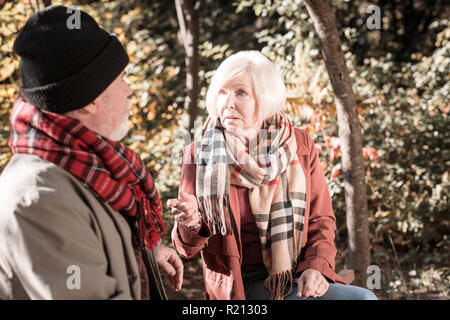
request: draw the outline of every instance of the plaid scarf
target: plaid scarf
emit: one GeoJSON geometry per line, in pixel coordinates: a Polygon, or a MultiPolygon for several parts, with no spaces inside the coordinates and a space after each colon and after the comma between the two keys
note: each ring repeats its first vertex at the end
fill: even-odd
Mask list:
{"type": "Polygon", "coordinates": [[[197,164],[196,191],[201,211],[213,234],[219,231],[223,235],[232,234],[231,210],[229,204],[229,183],[249,188],[249,201],[256,223],[261,244],[263,261],[269,275],[264,284],[271,293],[271,299],[282,299],[292,291],[293,273],[300,254],[306,204],[306,180],[296,152],[297,148],[293,126],[284,113],[280,112],[264,122],[258,137],[252,141],[246,141],[242,138],[224,130],[218,118],[208,118],[205,124],[202,138],[197,147],[197,164]],[[289,285],[290,291],[285,295],[285,288],[289,285]]]}
{"type": "Polygon", "coordinates": [[[63,115],[40,110],[22,99],[15,103],[10,117],[11,129],[9,145],[13,153],[33,154],[53,163],[69,172],[80,180],[97,196],[108,203],[112,209],[120,212],[129,223],[135,237],[139,243],[133,243],[135,247],[147,248],[153,250],[165,231],[163,220],[161,215],[162,205],[152,179],[144,164],[137,154],[119,143],[108,139],[97,134],[85,127],[80,121],[63,115]]]}

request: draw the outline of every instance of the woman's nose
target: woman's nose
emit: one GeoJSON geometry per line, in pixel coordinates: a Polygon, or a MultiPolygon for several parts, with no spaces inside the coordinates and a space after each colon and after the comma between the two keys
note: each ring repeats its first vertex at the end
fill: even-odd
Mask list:
{"type": "Polygon", "coordinates": [[[236,105],[235,106],[235,101],[231,93],[229,93],[226,100],[226,105],[224,106],[228,109],[235,109],[236,105]]]}

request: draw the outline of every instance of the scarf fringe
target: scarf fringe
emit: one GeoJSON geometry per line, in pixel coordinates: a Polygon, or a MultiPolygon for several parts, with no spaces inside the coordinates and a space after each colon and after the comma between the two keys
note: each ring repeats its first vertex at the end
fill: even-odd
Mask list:
{"type": "Polygon", "coordinates": [[[264,282],[265,287],[270,291],[271,296],[270,300],[284,300],[284,298],[292,293],[293,281],[293,275],[290,269],[276,274],[272,274],[268,276],[264,282]],[[289,286],[289,292],[285,293],[286,286],[290,285],[289,286]]]}
{"type": "Polygon", "coordinates": [[[221,196],[214,195],[203,197],[199,197],[198,199],[202,213],[213,235],[219,233],[223,235],[232,235],[231,216],[231,211],[229,203],[229,198],[228,194],[221,196]]]}
{"type": "Polygon", "coordinates": [[[164,223],[161,218],[159,219],[152,214],[152,206],[148,198],[144,194],[138,187],[133,190],[135,197],[137,211],[136,214],[136,226],[135,226],[139,240],[139,246],[143,249],[146,247],[152,250],[156,247],[161,238],[161,234],[165,234],[166,230],[165,231],[164,223]]]}

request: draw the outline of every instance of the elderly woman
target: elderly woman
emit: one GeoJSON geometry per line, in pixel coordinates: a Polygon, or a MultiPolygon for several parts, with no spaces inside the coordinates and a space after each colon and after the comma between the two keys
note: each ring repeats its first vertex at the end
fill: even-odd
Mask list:
{"type": "Polygon", "coordinates": [[[372,292],[366,289],[347,285],[334,271],[334,261],[336,250],[334,243],[335,221],[328,190],[313,141],[305,131],[294,127],[282,110],[286,102],[286,88],[274,65],[263,55],[256,51],[243,51],[229,57],[218,67],[205,98],[209,116],[205,123],[201,140],[184,149],[179,198],[167,201],[176,220],[172,235],[174,246],[183,257],[190,258],[200,252],[202,257],[206,299],[302,299],[307,298],[330,299],[376,299],[372,292]]]}

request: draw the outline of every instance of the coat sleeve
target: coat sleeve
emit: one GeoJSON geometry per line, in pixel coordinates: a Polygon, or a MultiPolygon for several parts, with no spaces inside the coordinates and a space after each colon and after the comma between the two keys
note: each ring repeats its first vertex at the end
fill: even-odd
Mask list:
{"type": "Polygon", "coordinates": [[[132,299],[131,295],[117,288],[117,279],[108,274],[108,265],[102,242],[95,232],[91,224],[89,212],[90,208],[81,201],[68,201],[67,196],[58,195],[58,190],[48,190],[42,189],[36,194],[27,196],[17,205],[6,229],[6,237],[9,264],[14,272],[14,276],[21,284],[29,299],[132,299]]]}
{"type": "MultiPolygon", "coordinates": [[[[172,231],[172,242],[175,248],[182,257],[189,259],[193,257],[205,247],[211,234],[209,229],[205,223],[203,223],[199,231],[194,231],[187,227],[175,221],[172,231]]],[[[194,144],[190,144],[183,150],[182,163],[181,176],[179,190],[179,194],[183,191],[187,193],[195,195],[196,193],[196,167],[194,153],[194,144]]]]}
{"type": "Polygon", "coordinates": [[[299,264],[296,271],[297,276],[306,269],[313,269],[319,271],[331,282],[344,282],[335,272],[335,264],[334,260],[337,252],[334,241],[336,226],[335,216],[333,212],[331,200],[325,177],[320,164],[317,151],[312,139],[308,133],[304,132],[304,137],[305,143],[309,151],[309,161],[311,180],[310,208],[307,235],[307,242],[304,249],[304,258],[299,264]]]}

